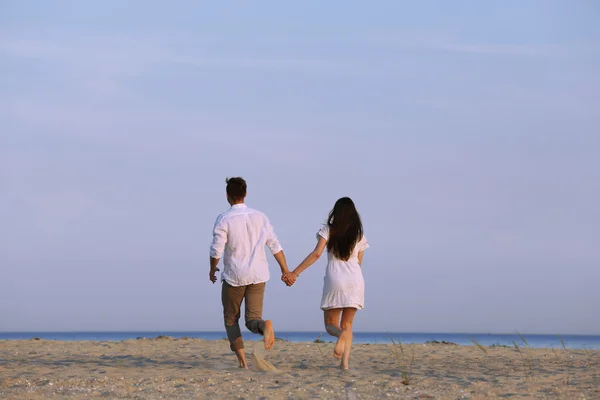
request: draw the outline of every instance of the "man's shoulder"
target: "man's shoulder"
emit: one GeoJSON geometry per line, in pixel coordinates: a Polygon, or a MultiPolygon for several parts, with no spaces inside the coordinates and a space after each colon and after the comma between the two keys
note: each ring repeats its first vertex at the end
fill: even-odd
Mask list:
{"type": "Polygon", "coordinates": [[[265,214],[260,211],[246,206],[247,207],[241,208],[232,208],[220,214],[217,218],[218,219],[222,219],[235,216],[247,214],[254,214],[258,216],[265,216],[265,214]]]}
{"type": "Polygon", "coordinates": [[[221,214],[217,218],[217,223],[223,223],[229,220],[235,221],[237,216],[238,217],[245,215],[250,216],[253,218],[259,219],[267,221],[269,220],[265,213],[255,209],[246,206],[246,207],[239,209],[231,209],[221,214]]]}
{"type": "Polygon", "coordinates": [[[252,215],[258,217],[256,218],[261,218],[267,220],[268,222],[268,218],[266,214],[258,210],[251,208],[247,207],[247,213],[252,214],[252,215]]]}
{"type": "Polygon", "coordinates": [[[264,213],[259,210],[250,207],[246,207],[246,211],[249,213],[252,213],[260,215],[265,215],[264,213]]]}
{"type": "Polygon", "coordinates": [[[216,219],[216,223],[224,222],[231,214],[231,211],[233,210],[228,210],[218,215],[216,219]]]}

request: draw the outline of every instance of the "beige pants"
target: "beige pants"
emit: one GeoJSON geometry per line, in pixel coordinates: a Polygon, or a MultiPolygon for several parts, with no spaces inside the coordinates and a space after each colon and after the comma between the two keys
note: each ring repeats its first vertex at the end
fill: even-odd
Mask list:
{"type": "Polygon", "coordinates": [[[248,330],[256,334],[263,334],[264,324],[262,317],[264,294],[266,283],[262,283],[236,287],[229,284],[223,280],[222,289],[222,300],[225,326],[230,345],[231,350],[234,351],[245,348],[244,346],[239,325],[240,313],[242,301],[245,300],[245,324],[248,330]]]}

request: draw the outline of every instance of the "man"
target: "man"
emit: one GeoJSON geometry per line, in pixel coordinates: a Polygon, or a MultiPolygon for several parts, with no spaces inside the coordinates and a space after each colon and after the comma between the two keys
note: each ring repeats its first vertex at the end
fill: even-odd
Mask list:
{"type": "Polygon", "coordinates": [[[245,299],[245,326],[252,332],[263,336],[265,349],[273,348],[275,339],[272,322],[262,319],[264,293],[266,284],[270,276],[264,246],[268,247],[281,268],[282,278],[289,272],[283,250],[267,217],[262,213],[246,206],[244,202],[246,195],[247,185],[244,179],[237,177],[226,180],[226,188],[227,200],[232,208],[218,217],[214,226],[212,243],[210,249],[210,281],[214,284],[217,280],[216,274],[219,261],[223,256],[222,291],[222,300],[225,326],[231,349],[237,356],[240,368],[248,368],[244,351],[244,346],[238,321],[240,317],[241,303],[245,299]]]}

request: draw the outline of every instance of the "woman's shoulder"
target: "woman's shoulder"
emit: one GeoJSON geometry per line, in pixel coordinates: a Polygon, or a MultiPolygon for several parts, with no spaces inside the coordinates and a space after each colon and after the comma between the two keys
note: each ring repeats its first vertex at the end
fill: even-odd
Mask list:
{"type": "Polygon", "coordinates": [[[359,241],[357,243],[357,247],[359,251],[363,251],[370,247],[368,241],[366,237],[363,232],[363,235],[359,241]]]}
{"type": "Polygon", "coordinates": [[[317,234],[317,239],[318,237],[322,237],[326,240],[328,240],[329,236],[329,227],[327,223],[323,223],[317,234]]]}

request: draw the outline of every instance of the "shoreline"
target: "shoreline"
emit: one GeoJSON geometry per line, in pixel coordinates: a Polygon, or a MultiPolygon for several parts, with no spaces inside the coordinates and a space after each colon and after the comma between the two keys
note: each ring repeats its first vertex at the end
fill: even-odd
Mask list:
{"type": "Polygon", "coordinates": [[[600,397],[600,350],[552,349],[485,347],[444,344],[353,344],[350,371],[342,372],[337,368],[340,362],[332,357],[333,343],[297,343],[278,340],[273,350],[265,351],[261,342],[246,340],[246,350],[251,370],[240,370],[226,340],[182,339],[164,337],[116,341],[0,340],[0,398],[21,399],[101,397],[106,398],[138,397],[151,399],[158,398],[323,398],[327,399],[413,398],[514,398],[535,397],[567,399],[600,397]],[[274,366],[275,371],[268,371],[261,367],[261,359],[274,366]]]}
{"type": "MultiPolygon", "coordinates": [[[[406,341],[401,341],[396,339],[392,336],[388,341],[368,342],[354,339],[353,343],[360,345],[373,345],[373,346],[398,344],[407,345],[435,345],[435,344],[465,347],[504,348],[514,348],[514,342],[519,346],[533,349],[560,350],[579,350],[600,351],[600,346],[596,345],[590,346],[572,346],[559,341],[553,346],[548,346],[532,345],[515,335],[515,341],[502,343],[498,341],[485,344],[473,339],[468,343],[459,343],[446,340],[406,341]]],[[[0,343],[5,342],[21,342],[36,341],[66,343],[119,343],[131,341],[148,340],[196,340],[210,342],[228,341],[224,333],[221,339],[207,339],[196,337],[159,335],[154,337],[142,337],[119,339],[46,339],[42,337],[22,338],[0,338],[0,343]]],[[[322,336],[318,336],[314,339],[306,340],[291,340],[275,336],[275,342],[306,344],[315,343],[334,343],[335,337],[326,336],[323,340],[322,336]]],[[[243,336],[245,341],[258,341],[257,335],[250,335],[246,333],[243,336]]]]}
{"type": "MultiPolygon", "coordinates": [[[[575,350],[600,350],[600,336],[586,335],[575,335],[565,336],[565,341],[558,335],[521,335],[517,334],[497,335],[478,335],[472,334],[458,335],[442,334],[422,335],[418,338],[409,334],[393,333],[389,335],[385,334],[373,340],[372,333],[354,332],[354,344],[387,345],[398,343],[412,345],[433,344],[437,343],[462,346],[505,347],[513,348],[515,343],[519,346],[541,349],[552,349],[561,350],[565,348],[575,350]]],[[[37,340],[63,342],[118,342],[147,339],[196,340],[215,341],[226,340],[225,332],[191,332],[190,337],[178,332],[171,332],[174,336],[165,333],[141,332],[122,333],[118,331],[114,334],[86,333],[77,332],[65,337],[62,333],[45,335],[42,331],[28,335],[18,333],[13,337],[3,337],[0,333],[0,342],[37,340]],[[134,336],[139,334],[145,334],[148,336],[134,336]],[[206,339],[207,335],[212,337],[206,339]],[[102,337],[97,335],[107,335],[102,337]]],[[[326,334],[311,332],[307,335],[298,336],[297,332],[280,332],[276,337],[276,341],[292,343],[331,343],[336,339],[326,334]]],[[[245,332],[243,334],[244,340],[260,340],[260,336],[245,332]]]]}
{"type": "MultiPolygon", "coordinates": [[[[600,337],[600,333],[552,333],[512,332],[468,332],[422,331],[364,331],[356,330],[354,334],[395,335],[465,335],[488,336],[514,336],[520,334],[524,336],[530,336],[553,337],[561,336],[570,337],[600,337]]],[[[184,330],[180,331],[168,330],[133,330],[129,331],[111,330],[71,330],[65,331],[59,330],[41,331],[0,331],[0,336],[17,334],[21,335],[42,334],[136,334],[140,333],[161,335],[170,334],[174,335],[189,334],[217,334],[225,331],[221,330],[184,330]]],[[[325,332],[321,330],[297,330],[291,331],[278,329],[278,331],[287,334],[311,334],[325,332]]]]}
{"type": "MultiPolygon", "coordinates": [[[[68,340],[46,339],[36,337],[28,339],[0,339],[0,343],[21,342],[65,343],[97,344],[114,344],[143,341],[195,341],[211,343],[226,342],[229,340],[225,337],[218,339],[207,339],[191,337],[175,337],[164,335],[159,335],[156,337],[141,337],[133,339],[109,340],[68,340]]],[[[446,341],[441,341],[433,340],[420,343],[407,343],[398,341],[386,343],[362,343],[352,342],[356,345],[365,346],[392,346],[396,345],[411,346],[434,346],[438,345],[443,346],[471,347],[498,348],[516,348],[513,346],[501,344],[483,345],[477,343],[467,344],[462,344],[446,341]]],[[[318,338],[312,341],[294,341],[281,338],[276,336],[275,343],[304,344],[335,344],[335,336],[331,340],[318,338]]],[[[524,343],[516,343],[520,347],[525,347],[534,350],[558,350],[558,347],[529,347],[524,343]]],[[[591,349],[571,348],[567,347],[566,350],[581,351],[589,350],[600,353],[600,349],[591,349]]],[[[246,343],[260,343],[260,340],[243,339],[246,343]]]]}

